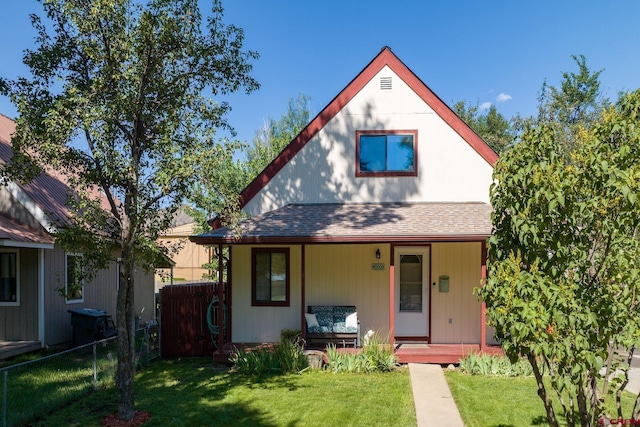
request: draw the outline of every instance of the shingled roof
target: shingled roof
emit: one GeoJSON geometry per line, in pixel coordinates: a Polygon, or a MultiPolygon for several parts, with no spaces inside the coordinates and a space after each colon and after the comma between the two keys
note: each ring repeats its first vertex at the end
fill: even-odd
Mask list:
{"type": "Polygon", "coordinates": [[[339,204],[291,204],[241,222],[239,226],[240,236],[226,226],[198,236],[192,236],[191,240],[200,244],[238,243],[296,243],[403,242],[436,241],[479,241],[484,240],[491,235],[492,226],[490,217],[491,208],[488,204],[479,202],[427,202],[423,203],[361,203],[339,204]]]}

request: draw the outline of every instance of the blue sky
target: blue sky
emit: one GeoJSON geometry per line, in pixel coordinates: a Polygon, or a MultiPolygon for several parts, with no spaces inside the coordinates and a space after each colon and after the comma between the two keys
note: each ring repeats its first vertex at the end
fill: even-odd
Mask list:
{"type": "MultiPolygon", "coordinates": [[[[640,0],[597,1],[589,0],[494,1],[490,0],[462,1],[377,1],[324,0],[320,2],[299,0],[223,0],[226,22],[242,27],[245,32],[245,48],[260,52],[261,58],[255,62],[254,75],[263,87],[250,95],[238,94],[228,98],[234,110],[228,118],[237,131],[239,139],[249,141],[267,117],[278,118],[286,110],[288,99],[302,93],[310,95],[312,114],[317,114],[355,77],[384,46],[390,46],[396,55],[442,99],[450,105],[459,100],[481,104],[494,103],[507,118],[519,113],[527,115],[535,113],[538,93],[545,77],[550,84],[558,84],[562,71],[576,71],[571,55],[584,54],[591,70],[604,69],[601,78],[605,95],[614,99],[619,91],[640,89],[640,0]]],[[[0,64],[0,76],[13,78],[26,72],[22,64],[22,51],[32,45],[35,33],[30,24],[28,12],[40,12],[40,4],[34,0],[22,0],[4,4],[0,19],[0,50],[4,57],[0,64]]],[[[17,113],[7,98],[0,98],[0,112],[12,117],[17,113]]],[[[209,8],[202,0],[203,13],[209,8]]]]}

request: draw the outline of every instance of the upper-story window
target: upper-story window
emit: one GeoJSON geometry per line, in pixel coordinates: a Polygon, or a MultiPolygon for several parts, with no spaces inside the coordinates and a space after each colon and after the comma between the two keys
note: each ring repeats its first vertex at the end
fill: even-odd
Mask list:
{"type": "Polygon", "coordinates": [[[361,130],[356,132],[356,176],[361,177],[390,176],[417,176],[417,130],[381,131],[361,130]]]}

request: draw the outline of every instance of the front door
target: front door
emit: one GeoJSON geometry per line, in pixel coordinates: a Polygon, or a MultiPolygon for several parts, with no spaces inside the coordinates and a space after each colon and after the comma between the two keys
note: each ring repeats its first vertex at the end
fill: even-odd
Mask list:
{"type": "Polygon", "coordinates": [[[429,251],[430,247],[396,247],[394,256],[395,272],[395,339],[422,340],[428,340],[429,322],[429,251]]]}

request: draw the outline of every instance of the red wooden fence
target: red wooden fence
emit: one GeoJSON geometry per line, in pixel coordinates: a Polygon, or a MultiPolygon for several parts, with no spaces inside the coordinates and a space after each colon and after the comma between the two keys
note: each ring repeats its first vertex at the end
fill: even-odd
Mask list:
{"type": "MultiPolygon", "coordinates": [[[[205,283],[201,284],[179,285],[171,285],[163,287],[160,291],[162,356],[164,357],[212,356],[214,349],[210,332],[207,323],[207,309],[212,299],[217,293],[218,283],[205,283]]],[[[224,332],[226,341],[228,323],[224,332]]],[[[212,323],[216,323],[216,318],[214,314],[212,323]]]]}

